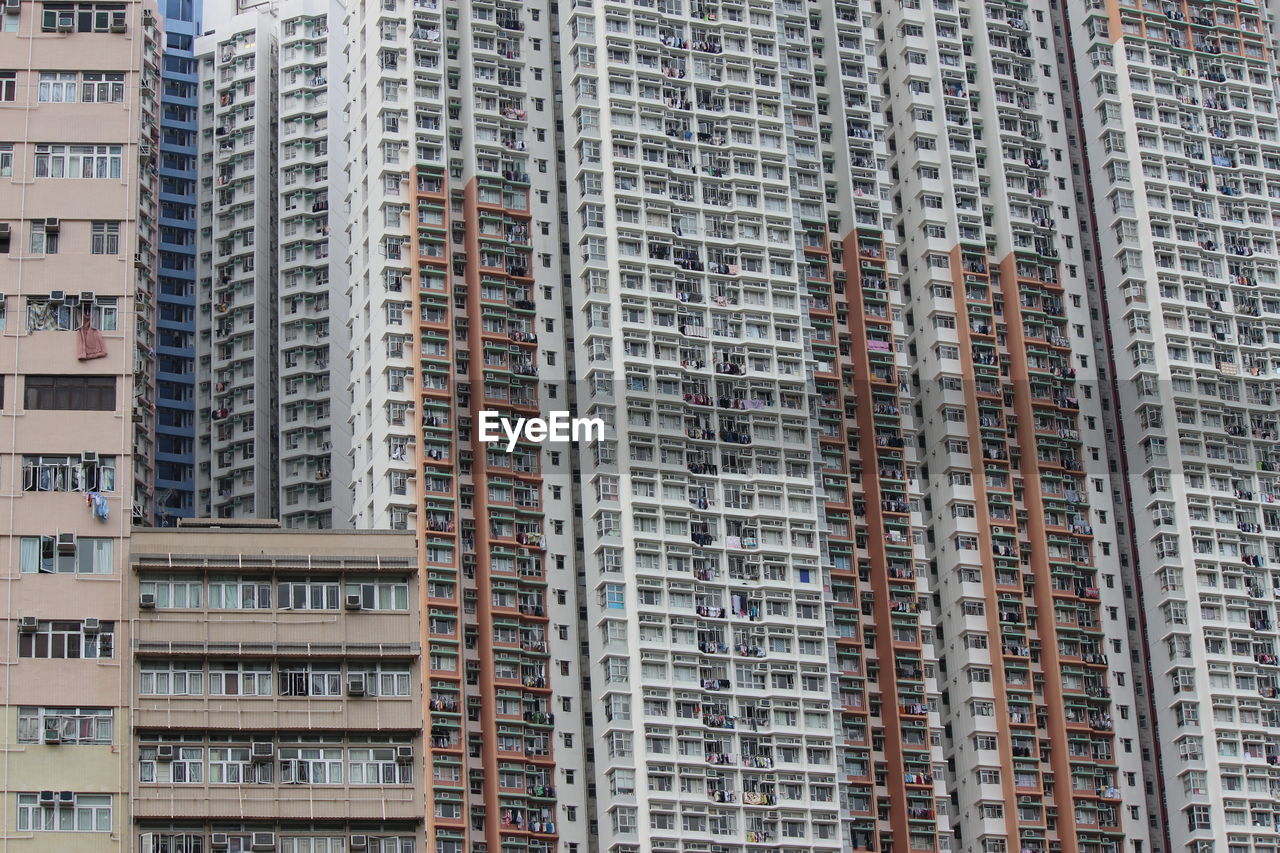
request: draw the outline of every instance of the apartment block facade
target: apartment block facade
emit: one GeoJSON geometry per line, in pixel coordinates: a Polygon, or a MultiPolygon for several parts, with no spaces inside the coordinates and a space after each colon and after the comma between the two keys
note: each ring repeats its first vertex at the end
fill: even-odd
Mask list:
{"type": "Polygon", "coordinates": [[[427,802],[427,830],[441,851],[585,851],[592,844],[583,678],[580,667],[573,447],[522,443],[510,454],[479,440],[479,413],[488,409],[515,418],[572,405],[570,339],[565,338],[567,295],[562,291],[554,15],[548,6],[498,2],[455,5],[426,0],[386,3],[348,5],[345,24],[348,55],[346,116],[346,213],[353,433],[354,524],[416,529],[427,594],[428,760],[435,784],[427,802]]]}
{"type": "MultiPolygon", "coordinates": [[[[808,330],[807,273],[797,254],[798,230],[806,212],[825,222],[809,13],[802,4],[666,4],[645,8],[611,4],[562,10],[561,65],[565,102],[566,176],[578,408],[613,425],[612,435],[581,452],[584,558],[598,825],[601,850],[836,850],[875,844],[876,827],[841,817],[855,810],[895,824],[899,844],[936,850],[933,783],[921,784],[924,806],[913,803],[897,760],[891,778],[882,778],[886,754],[873,755],[870,725],[837,740],[832,687],[846,665],[855,679],[864,672],[855,650],[829,651],[826,640],[825,500],[814,483],[820,429],[810,404],[815,366],[808,330]],[[874,786],[897,795],[898,814],[869,794],[874,786]],[[844,800],[849,777],[868,783],[844,800]]],[[[924,776],[932,778],[932,746],[924,739],[924,776]]],[[[868,709],[854,685],[846,691],[849,704],[868,709]]],[[[875,746],[906,760],[877,735],[875,746]]]]}
{"type": "Polygon", "coordinates": [[[155,514],[145,523],[170,524],[194,514],[195,470],[195,337],[197,242],[197,181],[198,79],[194,56],[195,38],[199,34],[201,3],[190,0],[175,0],[160,7],[165,29],[161,95],[161,134],[158,165],[161,183],[160,240],[156,295],[156,396],[157,412],[155,458],[155,514]]]}
{"type": "Polygon", "coordinates": [[[128,625],[123,571],[131,525],[151,512],[155,353],[153,276],[157,261],[159,190],[156,155],[159,140],[161,33],[154,5],[141,2],[111,3],[8,3],[0,13],[0,89],[4,117],[0,125],[0,280],[5,320],[0,354],[6,439],[0,464],[5,521],[2,657],[4,661],[0,831],[10,849],[36,851],[123,851],[129,793],[118,754],[128,741],[126,712],[128,625]]]}
{"type": "Polygon", "coordinates": [[[152,853],[250,849],[462,853],[941,851],[1277,853],[1277,717],[1275,395],[1280,156],[1272,11],[1243,0],[1198,3],[749,0],[556,3],[304,0],[222,6],[166,35],[139,4],[4,3],[0,67],[0,96],[22,120],[0,122],[0,288],[13,315],[1,349],[12,422],[9,660],[6,820],[33,850],[83,818],[152,853]],[[581,443],[487,442],[483,417],[530,418],[561,410],[603,422],[605,435],[581,443]],[[32,761],[96,749],[67,794],[29,785],[32,761]],[[224,527],[135,531],[126,568],[128,524],[207,515],[224,527]],[[47,677],[32,657],[96,657],[47,677]],[[318,535],[291,527],[401,531],[318,535]]]}
{"type": "Polygon", "coordinates": [[[1277,368],[1276,227],[1280,222],[1276,107],[1275,8],[1248,3],[1139,5],[1110,3],[1068,12],[1063,23],[1074,43],[1081,152],[1089,164],[1086,190],[1095,218],[1089,274],[1103,296],[1112,372],[1110,457],[1124,466],[1129,546],[1142,629],[1149,647],[1151,720],[1158,735],[1152,759],[1160,779],[1171,851],[1267,851],[1279,841],[1274,803],[1280,754],[1276,698],[1275,565],[1280,556],[1274,501],[1277,433],[1273,386],[1277,368]]]}
{"type": "Polygon", "coordinates": [[[347,353],[349,334],[344,317],[332,313],[346,299],[331,273],[332,249],[343,245],[341,236],[331,235],[329,201],[332,148],[327,104],[344,89],[330,84],[330,4],[296,2],[265,5],[213,20],[197,43],[201,98],[201,193],[199,350],[200,394],[210,405],[197,409],[201,513],[219,517],[278,517],[290,528],[346,527],[350,521],[349,398],[343,361],[332,367],[330,356],[347,353]]]}
{"type": "Polygon", "coordinates": [[[422,750],[424,744],[420,604],[415,537],[408,532],[294,532],[263,523],[211,520],[176,530],[135,529],[129,561],[129,622],[135,626],[131,650],[130,743],[131,840],[142,853],[273,850],[288,853],[407,853],[424,850],[422,750]]]}
{"type": "Polygon", "coordinates": [[[196,50],[200,71],[200,176],[197,344],[197,384],[208,405],[197,411],[199,516],[274,517],[279,501],[275,441],[279,428],[275,403],[278,378],[276,327],[277,244],[272,238],[278,221],[273,168],[277,150],[275,114],[278,48],[274,18],[250,12],[197,39],[196,50]]]}
{"type": "Polygon", "coordinates": [[[950,762],[948,785],[957,811],[957,842],[969,849],[1141,850],[1149,844],[1134,688],[1110,470],[1100,448],[1104,442],[1097,368],[1079,253],[1082,242],[1073,198],[1066,123],[1052,22],[1042,9],[990,4],[969,13],[941,2],[926,10],[905,9],[886,29],[890,68],[898,70],[886,108],[904,120],[888,130],[895,198],[894,233],[900,280],[907,284],[906,337],[920,445],[920,475],[934,599],[942,604],[938,643],[950,762]],[[936,53],[921,67],[921,33],[931,33],[936,53]]]}

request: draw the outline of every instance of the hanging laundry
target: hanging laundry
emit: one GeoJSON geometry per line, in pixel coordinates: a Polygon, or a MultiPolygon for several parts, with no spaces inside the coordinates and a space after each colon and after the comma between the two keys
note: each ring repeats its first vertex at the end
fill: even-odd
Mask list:
{"type": "Polygon", "coordinates": [[[103,521],[108,520],[109,514],[109,508],[107,502],[103,496],[96,492],[91,492],[87,494],[86,499],[94,516],[103,521]]]}
{"type": "Polygon", "coordinates": [[[92,327],[89,312],[85,311],[81,324],[77,334],[77,356],[80,361],[89,360],[108,356],[103,338],[99,331],[92,327]]]}

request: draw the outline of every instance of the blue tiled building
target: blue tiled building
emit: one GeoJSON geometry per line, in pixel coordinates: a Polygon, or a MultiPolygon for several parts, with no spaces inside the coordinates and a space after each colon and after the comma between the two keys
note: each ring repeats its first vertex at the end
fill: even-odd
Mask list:
{"type": "Polygon", "coordinates": [[[160,156],[161,206],[158,282],[157,423],[155,473],[155,525],[169,525],[194,514],[195,470],[195,337],[196,299],[198,70],[193,54],[195,37],[200,33],[201,0],[162,0],[166,46],[164,52],[160,156]]]}

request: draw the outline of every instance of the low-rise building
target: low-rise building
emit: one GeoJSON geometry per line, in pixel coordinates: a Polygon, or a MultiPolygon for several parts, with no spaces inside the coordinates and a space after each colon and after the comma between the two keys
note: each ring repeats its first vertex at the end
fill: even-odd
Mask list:
{"type": "Polygon", "coordinates": [[[410,532],[289,532],[274,522],[216,520],[187,523],[180,529],[138,529],[133,534],[130,565],[132,637],[130,759],[133,829],[141,853],[233,853],[262,850],[283,853],[414,853],[423,849],[421,630],[415,537],[410,532]]]}

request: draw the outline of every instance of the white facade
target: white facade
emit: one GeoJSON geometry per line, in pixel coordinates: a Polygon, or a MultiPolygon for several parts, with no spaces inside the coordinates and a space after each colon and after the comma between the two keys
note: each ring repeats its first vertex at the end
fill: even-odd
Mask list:
{"type": "Polygon", "coordinates": [[[586,581],[600,843],[601,850],[837,850],[842,848],[813,450],[816,429],[809,412],[804,300],[794,225],[807,206],[822,209],[815,127],[794,120],[813,93],[807,42],[778,37],[786,26],[803,33],[808,19],[801,4],[719,4],[718,15],[677,1],[649,7],[606,4],[563,11],[561,48],[578,403],[581,415],[603,417],[615,430],[581,454],[586,581]]]}
{"type": "Polygon", "coordinates": [[[1276,114],[1273,14],[1252,3],[1177,6],[1158,10],[1118,2],[1068,16],[1082,98],[1081,122],[1090,168],[1088,185],[1097,219],[1098,264],[1115,376],[1113,456],[1125,462],[1135,576],[1150,658],[1149,694],[1159,740],[1151,745],[1163,783],[1171,851],[1271,851],[1280,839],[1275,797],[1280,788],[1275,621],[1280,518],[1269,506],[1278,490],[1273,378],[1280,369],[1275,227],[1280,223],[1280,137],[1276,114]]]}
{"type": "Polygon", "coordinates": [[[337,25],[329,2],[286,3],[280,7],[278,208],[279,212],[279,328],[280,516],[285,527],[347,527],[349,523],[351,461],[347,359],[349,343],[342,283],[345,229],[332,227],[334,200],[341,198],[345,164],[339,159],[342,148],[331,122],[329,104],[344,102],[345,87],[332,73],[335,62],[340,72],[344,56],[331,28],[337,25]]]}
{"type": "Polygon", "coordinates": [[[201,153],[199,363],[201,388],[213,405],[198,409],[201,491],[205,513],[220,517],[279,516],[286,527],[323,528],[348,526],[349,430],[345,413],[350,407],[343,364],[338,363],[336,388],[332,356],[348,352],[345,324],[334,325],[333,248],[343,246],[341,236],[331,239],[329,202],[331,160],[328,101],[343,88],[329,89],[330,40],[328,4],[299,2],[263,5],[218,22],[196,43],[201,75],[201,153]]]}

